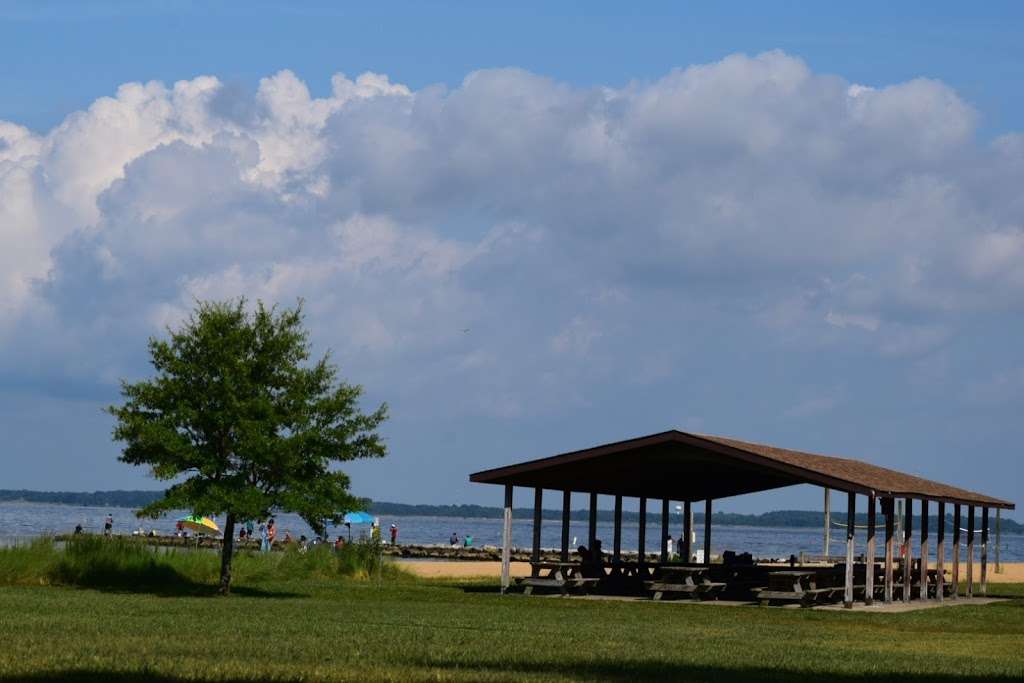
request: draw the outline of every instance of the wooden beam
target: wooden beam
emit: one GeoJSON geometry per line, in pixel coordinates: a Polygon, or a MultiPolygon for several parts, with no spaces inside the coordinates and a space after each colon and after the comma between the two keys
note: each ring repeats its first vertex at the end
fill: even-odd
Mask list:
{"type": "Polygon", "coordinates": [[[877,505],[875,495],[872,494],[868,496],[867,542],[866,545],[866,573],[865,604],[869,605],[873,604],[874,596],[875,577],[874,576],[876,553],[875,543],[876,527],[876,509],[877,505]]]}
{"type": "Polygon", "coordinates": [[[831,517],[830,488],[824,487],[824,501],[823,505],[824,517],[823,553],[827,560],[830,554],[831,528],[831,517]]]}
{"type": "Polygon", "coordinates": [[[921,499],[921,506],[920,529],[920,574],[919,578],[921,594],[921,599],[924,600],[928,598],[928,566],[930,554],[929,553],[929,526],[928,513],[929,503],[927,499],[921,499]]]}
{"type": "Polygon", "coordinates": [[[893,600],[893,588],[894,578],[893,574],[894,532],[895,502],[893,498],[885,498],[883,502],[885,518],[885,555],[884,578],[884,603],[891,603],[893,600]]]}
{"type": "Polygon", "coordinates": [[[571,491],[564,489],[563,494],[561,534],[560,556],[561,562],[568,562],[569,558],[569,535],[570,527],[571,491]]]}
{"type": "Polygon", "coordinates": [[[967,542],[967,574],[966,597],[973,598],[973,577],[974,539],[975,517],[975,508],[972,504],[968,509],[967,542]]]}
{"type": "Polygon", "coordinates": [[[912,536],[913,504],[912,499],[908,498],[905,501],[905,513],[903,547],[903,578],[904,582],[903,597],[903,602],[909,602],[911,599],[912,585],[912,536]]]}
{"type": "Polygon", "coordinates": [[[845,573],[844,596],[844,607],[849,609],[853,607],[854,559],[855,507],[855,493],[848,492],[846,546],[845,573]]]}
{"type": "Polygon", "coordinates": [[[684,562],[689,563],[692,557],[692,543],[693,533],[692,524],[693,518],[691,501],[687,500],[683,502],[683,532],[680,541],[680,553],[684,562]]]}
{"type": "Polygon", "coordinates": [[[613,562],[619,563],[621,559],[621,542],[622,536],[621,532],[622,520],[622,495],[616,495],[614,505],[614,528],[613,551],[613,562]]]}
{"type": "MultiPolygon", "coordinates": [[[[534,490],[534,500],[533,519],[531,561],[535,563],[540,561],[540,557],[542,514],[543,489],[537,486],[534,490]]],[[[530,571],[533,576],[537,575],[538,570],[535,565],[530,571]]]]}
{"type": "Polygon", "coordinates": [[[951,588],[951,599],[957,599],[959,594],[960,568],[961,522],[961,506],[958,504],[954,504],[953,534],[952,565],[951,588]]]}
{"type": "Polygon", "coordinates": [[[638,541],[638,562],[644,565],[646,557],[646,537],[647,515],[647,497],[640,497],[639,502],[639,518],[638,541]]]}
{"type": "Polygon", "coordinates": [[[596,538],[598,498],[598,494],[592,491],[590,494],[589,506],[588,535],[588,549],[592,551],[594,547],[596,538]]]}
{"type": "Polygon", "coordinates": [[[938,504],[937,520],[936,569],[936,599],[940,602],[944,602],[944,593],[945,581],[944,576],[945,554],[945,502],[941,501],[938,504]]]}
{"type": "Polygon", "coordinates": [[[981,553],[980,557],[981,563],[980,589],[982,596],[987,596],[987,555],[988,537],[989,509],[986,507],[982,507],[981,530],[981,553]]]}
{"type": "Polygon", "coordinates": [[[501,593],[505,594],[510,584],[510,568],[512,537],[512,521],[513,487],[510,483],[505,485],[504,507],[502,555],[501,580],[501,593]]]}
{"type": "Polygon", "coordinates": [[[704,560],[707,565],[711,565],[711,535],[712,513],[712,499],[708,498],[705,502],[704,537],[704,560]]]}
{"type": "Polygon", "coordinates": [[[660,560],[663,564],[668,561],[667,545],[667,541],[669,525],[669,514],[670,502],[667,498],[662,500],[661,521],[661,533],[660,556],[660,560]]]}

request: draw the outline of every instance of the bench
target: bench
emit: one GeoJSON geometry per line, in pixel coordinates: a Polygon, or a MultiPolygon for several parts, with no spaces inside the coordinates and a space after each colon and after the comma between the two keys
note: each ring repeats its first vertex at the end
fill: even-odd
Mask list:
{"type": "Polygon", "coordinates": [[[727,584],[720,582],[682,583],[658,581],[644,581],[645,589],[653,592],[652,600],[661,600],[666,593],[675,593],[688,596],[696,596],[700,599],[715,599],[726,588],[727,584]]]}

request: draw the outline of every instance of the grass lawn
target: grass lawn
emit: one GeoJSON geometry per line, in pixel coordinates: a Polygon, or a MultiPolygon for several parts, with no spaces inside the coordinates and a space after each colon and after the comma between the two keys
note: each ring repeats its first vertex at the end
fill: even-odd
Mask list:
{"type": "Polygon", "coordinates": [[[355,579],[264,581],[227,598],[52,586],[0,586],[0,680],[206,681],[241,680],[430,680],[483,681],[530,680],[792,680],[803,681],[904,680],[1021,680],[1024,676],[1024,585],[998,585],[995,592],[1018,596],[1010,603],[889,615],[703,605],[634,603],[497,595],[493,583],[461,583],[392,578],[380,589],[375,582],[355,579]]]}

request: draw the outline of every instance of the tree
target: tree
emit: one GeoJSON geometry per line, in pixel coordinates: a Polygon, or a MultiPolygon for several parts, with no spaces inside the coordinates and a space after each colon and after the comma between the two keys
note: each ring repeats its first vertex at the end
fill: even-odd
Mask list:
{"type": "Polygon", "coordinates": [[[275,511],[297,512],[320,534],[327,519],[339,525],[345,512],[360,508],[360,501],[349,492],[349,479],[334,464],[361,458],[385,456],[386,448],[376,430],[387,417],[386,403],[367,415],[358,406],[363,387],[338,381],[338,372],[327,356],[309,366],[310,344],[303,323],[302,301],[293,309],[266,308],[261,301],[250,314],[244,300],[200,303],[179,330],[168,329],[169,340],[150,338],[148,346],[156,377],[135,383],[121,382],[122,405],[107,408],[116,419],[113,438],[125,444],[120,461],[149,468],[157,480],[177,480],[160,499],[139,510],[139,517],[156,517],[169,510],[188,509],[199,515],[226,515],[219,592],[229,594],[235,522],[269,517],[275,511]]]}

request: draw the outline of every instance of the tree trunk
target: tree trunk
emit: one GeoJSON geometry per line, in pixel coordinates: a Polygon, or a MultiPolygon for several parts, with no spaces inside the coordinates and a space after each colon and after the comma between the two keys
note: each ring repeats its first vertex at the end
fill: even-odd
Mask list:
{"type": "Polygon", "coordinates": [[[230,593],[231,571],[231,564],[233,556],[234,533],[235,521],[233,513],[228,513],[226,519],[224,533],[224,539],[222,545],[221,571],[220,576],[219,593],[226,596],[230,593]]]}

